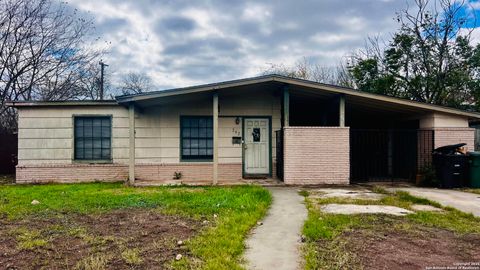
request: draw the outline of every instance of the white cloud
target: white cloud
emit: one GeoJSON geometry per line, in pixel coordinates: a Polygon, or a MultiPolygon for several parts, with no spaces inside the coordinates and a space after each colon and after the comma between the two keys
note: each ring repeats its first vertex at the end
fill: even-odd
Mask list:
{"type": "Polygon", "coordinates": [[[339,33],[318,33],[312,36],[312,40],[320,44],[331,43],[329,44],[334,44],[340,42],[353,41],[359,37],[353,34],[339,33]]]}
{"type": "Polygon", "coordinates": [[[143,72],[149,75],[159,87],[176,87],[257,75],[268,68],[270,63],[283,63],[289,65],[304,57],[317,60],[325,65],[334,65],[346,54],[355,49],[363,46],[365,37],[378,34],[387,35],[397,27],[392,19],[395,15],[395,11],[405,6],[405,1],[377,0],[351,1],[324,0],[320,1],[292,1],[266,0],[261,2],[255,1],[229,1],[215,0],[203,1],[111,0],[73,0],[70,4],[82,11],[87,11],[94,16],[102,39],[98,46],[103,46],[105,40],[110,42],[111,53],[105,61],[110,65],[108,69],[114,82],[118,82],[125,73],[131,71],[143,72]]]}

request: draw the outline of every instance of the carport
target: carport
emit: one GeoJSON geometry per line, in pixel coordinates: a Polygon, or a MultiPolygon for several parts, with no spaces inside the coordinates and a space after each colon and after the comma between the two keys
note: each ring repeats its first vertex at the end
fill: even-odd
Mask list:
{"type": "MultiPolygon", "coordinates": [[[[356,91],[335,86],[321,84],[318,88],[312,88],[305,85],[289,84],[288,91],[285,95],[282,110],[288,119],[286,128],[317,127],[348,128],[349,174],[350,182],[381,181],[415,181],[417,174],[427,171],[431,168],[432,156],[432,150],[440,145],[465,139],[467,143],[471,144],[469,135],[462,135],[454,137],[453,133],[445,133],[455,131],[466,134],[470,134],[472,130],[468,128],[468,120],[475,114],[449,108],[356,91]],[[436,133],[440,135],[436,142],[436,133]]],[[[342,137],[337,140],[323,136],[314,136],[311,145],[320,144],[329,144],[321,150],[332,152],[332,158],[337,158],[333,153],[339,151],[344,143],[342,137]]],[[[277,144],[285,146],[285,142],[279,143],[285,133],[277,132],[277,144]]],[[[333,166],[326,162],[319,162],[315,167],[324,167],[333,166]]],[[[278,157],[288,157],[288,153],[279,153],[278,157]]],[[[282,151],[279,145],[276,150],[282,151]]]]}

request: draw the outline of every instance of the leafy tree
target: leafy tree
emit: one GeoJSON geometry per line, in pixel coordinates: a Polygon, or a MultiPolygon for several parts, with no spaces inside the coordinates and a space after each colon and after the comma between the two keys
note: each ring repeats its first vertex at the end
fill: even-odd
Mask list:
{"type": "Polygon", "coordinates": [[[349,66],[349,70],[355,82],[355,86],[361,90],[369,92],[389,95],[434,104],[461,107],[477,104],[480,97],[479,75],[480,67],[480,45],[474,47],[470,40],[472,29],[467,29],[468,15],[464,12],[469,8],[466,2],[450,0],[440,0],[433,2],[426,0],[416,0],[414,9],[405,9],[396,17],[401,26],[383,50],[370,49],[382,47],[376,39],[371,39],[366,49],[354,55],[353,61],[349,66]]]}

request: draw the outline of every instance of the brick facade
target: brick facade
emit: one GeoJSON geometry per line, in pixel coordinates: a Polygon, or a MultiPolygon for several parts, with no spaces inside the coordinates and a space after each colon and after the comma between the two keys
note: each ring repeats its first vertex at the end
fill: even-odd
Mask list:
{"type": "Polygon", "coordinates": [[[41,165],[29,165],[17,166],[16,171],[16,183],[48,183],[52,182],[59,183],[69,183],[90,182],[97,181],[108,182],[125,181],[128,177],[128,166],[121,164],[43,164],[41,165]]]}
{"type": "MultiPolygon", "coordinates": [[[[350,168],[350,159],[349,128],[331,127],[289,127],[284,129],[284,183],[297,185],[308,184],[349,184],[350,168]]],[[[101,181],[107,182],[124,181],[128,178],[128,166],[124,164],[41,164],[37,165],[19,165],[16,169],[16,183],[45,183],[49,182],[66,183],[101,181]]],[[[140,181],[149,181],[168,184],[212,184],[212,162],[190,163],[145,163],[136,165],[136,179],[140,181]],[[174,179],[174,172],[182,172],[182,179],[174,179]]],[[[467,150],[472,152],[474,145],[474,128],[434,128],[434,148],[450,144],[461,143],[467,143],[467,150]]],[[[242,181],[242,163],[229,163],[227,164],[219,164],[219,184],[237,183],[242,181]]],[[[276,164],[274,161],[272,171],[272,177],[276,179],[276,164]]]]}
{"type": "Polygon", "coordinates": [[[434,148],[436,148],[447,145],[454,144],[463,143],[467,143],[466,148],[467,151],[474,151],[475,135],[475,129],[471,128],[434,128],[434,148]]]}
{"type": "MultiPolygon", "coordinates": [[[[48,183],[52,182],[61,183],[74,183],[100,181],[104,182],[125,181],[128,177],[128,166],[123,164],[63,164],[59,165],[53,164],[44,164],[40,165],[31,165],[17,166],[16,183],[48,183]]],[[[168,184],[211,184],[213,176],[213,166],[211,162],[206,163],[198,162],[196,163],[158,164],[137,164],[135,170],[136,180],[168,184]],[[175,172],[181,172],[182,176],[181,179],[174,179],[175,172]]],[[[233,164],[219,164],[219,183],[237,183],[242,181],[242,163],[235,163],[233,164]]],[[[275,162],[273,165],[273,177],[275,177],[275,162]]]]}
{"type": "MultiPolygon", "coordinates": [[[[137,164],[135,170],[136,180],[146,182],[151,181],[156,183],[173,184],[211,184],[213,180],[213,166],[211,162],[196,162],[194,163],[160,164],[137,164]],[[181,172],[181,179],[174,179],[175,172],[181,172]]],[[[241,163],[232,163],[230,164],[219,164],[219,171],[218,180],[220,184],[238,183],[244,181],[243,176],[241,163]]],[[[272,178],[276,178],[276,163],[272,163],[272,178]]]]}
{"type": "Polygon", "coordinates": [[[333,127],[289,127],[284,129],[284,182],[287,184],[308,184],[312,185],[317,184],[349,184],[350,170],[350,157],[349,128],[333,127]]]}
{"type": "MultiPolygon", "coordinates": [[[[203,184],[211,184],[213,177],[213,167],[212,163],[196,162],[198,163],[159,164],[137,164],[135,170],[136,180],[162,182],[166,184],[188,183],[203,184]],[[181,172],[181,179],[174,179],[175,172],[181,172]]],[[[242,164],[219,164],[219,183],[237,182],[242,180],[242,164]]]]}

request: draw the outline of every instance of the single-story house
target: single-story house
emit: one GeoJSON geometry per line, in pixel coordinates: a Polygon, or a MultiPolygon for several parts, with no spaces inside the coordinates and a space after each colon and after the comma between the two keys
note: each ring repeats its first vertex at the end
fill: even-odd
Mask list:
{"type": "Polygon", "coordinates": [[[363,92],[353,89],[276,75],[267,75],[252,78],[117,97],[113,100],[96,101],[10,102],[9,105],[18,109],[18,163],[16,170],[16,183],[49,182],[121,181],[128,179],[130,183],[175,184],[229,184],[247,182],[256,178],[280,179],[287,184],[347,184],[353,181],[381,180],[394,178],[403,179],[414,179],[417,174],[429,169],[432,149],[447,144],[467,142],[467,150],[473,150],[475,129],[469,127],[469,121],[479,121],[480,114],[456,109],[363,92]]]}

